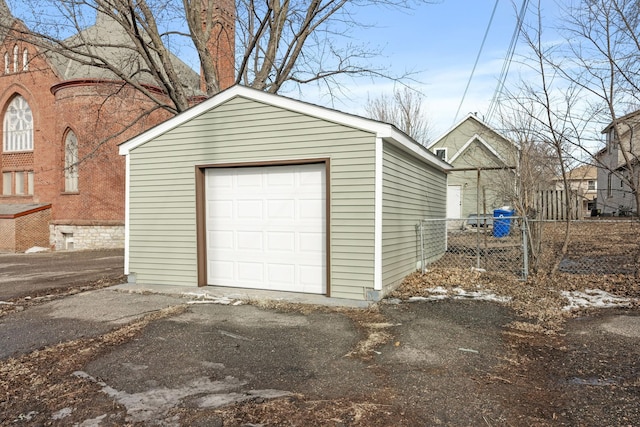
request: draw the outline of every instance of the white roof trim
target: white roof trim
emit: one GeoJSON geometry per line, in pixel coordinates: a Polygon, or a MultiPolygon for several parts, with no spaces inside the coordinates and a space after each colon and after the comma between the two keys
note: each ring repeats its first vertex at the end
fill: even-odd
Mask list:
{"type": "Polygon", "coordinates": [[[515,143],[490,126],[473,113],[469,113],[468,115],[454,125],[438,138],[432,142],[427,146],[428,149],[432,149],[432,147],[438,143],[446,137],[458,127],[463,123],[469,119],[472,119],[476,121],[481,125],[493,132],[497,135],[502,138],[506,141],[510,143],[519,151],[519,149],[515,143]]]}
{"type": "Polygon", "coordinates": [[[505,165],[508,165],[504,158],[479,135],[475,133],[454,155],[449,161],[449,163],[453,163],[471,144],[475,140],[477,140],[483,145],[495,156],[505,165]]]}
{"type": "Polygon", "coordinates": [[[127,155],[136,148],[231,99],[238,96],[322,119],[373,133],[377,136],[391,142],[415,156],[420,158],[442,170],[448,170],[452,167],[392,125],[296,100],[289,98],[242,86],[236,85],[191,108],[119,145],[119,155],[127,155]]]}

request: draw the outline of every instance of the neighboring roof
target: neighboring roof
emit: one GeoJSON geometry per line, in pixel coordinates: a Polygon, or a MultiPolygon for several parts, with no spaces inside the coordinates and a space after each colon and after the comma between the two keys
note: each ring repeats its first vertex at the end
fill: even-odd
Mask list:
{"type": "Polygon", "coordinates": [[[203,102],[187,110],[135,137],[119,145],[119,154],[126,155],[136,148],[196,117],[236,97],[241,97],[343,125],[373,133],[378,137],[383,139],[410,153],[414,156],[422,159],[444,171],[451,170],[451,165],[436,156],[426,148],[392,125],[293,99],[238,85],[236,85],[223,91],[203,102]]]}
{"type": "MultiPolygon", "coordinates": [[[[593,165],[583,165],[570,170],[567,174],[567,179],[572,180],[596,180],[597,176],[598,168],[593,165]]],[[[562,177],[558,177],[554,180],[562,180],[562,177]]]]}
{"type": "Polygon", "coordinates": [[[446,137],[457,128],[467,121],[471,119],[475,121],[495,134],[501,138],[511,143],[515,148],[519,150],[519,149],[511,140],[500,133],[494,129],[482,120],[476,115],[470,112],[468,115],[454,125],[439,137],[437,138],[426,147],[430,149],[439,142],[446,137]]]}
{"type": "Polygon", "coordinates": [[[39,204],[33,203],[31,204],[0,204],[0,219],[12,219],[32,213],[42,210],[51,208],[51,204],[39,204]]]}
{"type": "MultiPolygon", "coordinates": [[[[132,76],[136,76],[136,80],[146,84],[157,86],[157,83],[151,74],[147,71],[147,67],[137,51],[130,37],[126,32],[124,28],[104,13],[98,11],[95,24],[64,40],[63,44],[85,52],[91,52],[95,58],[108,58],[108,62],[132,76]]],[[[78,54],[78,60],[72,59],[53,50],[47,50],[46,55],[61,79],[66,81],[84,79],[109,80],[121,80],[121,78],[104,66],[83,64],[87,59],[78,54]]],[[[201,95],[199,75],[192,69],[173,54],[171,54],[171,60],[184,87],[189,95],[201,95]]],[[[100,64],[98,59],[95,64],[100,64]]]]}
{"type": "Polygon", "coordinates": [[[453,163],[474,141],[478,141],[482,145],[488,150],[504,164],[507,165],[507,161],[482,137],[476,133],[453,155],[449,161],[449,163],[453,163]]]}
{"type": "Polygon", "coordinates": [[[8,7],[5,0],[0,0],[0,40],[4,40],[9,29],[13,24],[15,20],[8,7]]]}
{"type": "MultiPolygon", "coordinates": [[[[506,141],[512,145],[515,150],[519,151],[518,146],[508,138],[504,136],[491,127],[474,114],[470,113],[468,115],[453,126],[441,136],[428,145],[427,149],[430,149],[447,137],[456,129],[469,120],[473,120],[488,130],[494,133],[498,137],[506,141]]],[[[477,141],[487,149],[506,166],[508,162],[483,137],[476,133],[460,148],[460,149],[449,158],[448,162],[452,163],[475,141],[477,141]]]]}
{"type": "MultiPolygon", "coordinates": [[[[637,110],[620,117],[617,118],[617,122],[624,122],[636,116],[640,116],[640,110],[637,110]]],[[[614,125],[614,121],[612,121],[603,129],[601,133],[603,134],[608,132],[613,126],[614,125]]],[[[640,117],[638,117],[635,124],[636,124],[640,121],[640,117]]]]}

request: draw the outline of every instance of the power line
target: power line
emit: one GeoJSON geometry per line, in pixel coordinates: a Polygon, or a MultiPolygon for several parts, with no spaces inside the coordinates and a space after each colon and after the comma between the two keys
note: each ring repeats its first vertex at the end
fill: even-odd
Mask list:
{"type": "Polygon", "coordinates": [[[455,115],[453,122],[455,124],[459,113],[464,101],[477,66],[482,52],[490,29],[495,15],[499,0],[496,0],[492,11],[491,16],[483,37],[481,45],[474,63],[472,71],[466,86],[461,100],[455,115]]]}
{"type": "Polygon", "coordinates": [[[516,27],[515,27],[503,66],[498,80],[498,84],[495,90],[486,115],[485,119],[488,123],[495,111],[498,99],[502,93],[513,57],[526,12],[528,8],[529,0],[523,0],[518,14],[516,27]]]}

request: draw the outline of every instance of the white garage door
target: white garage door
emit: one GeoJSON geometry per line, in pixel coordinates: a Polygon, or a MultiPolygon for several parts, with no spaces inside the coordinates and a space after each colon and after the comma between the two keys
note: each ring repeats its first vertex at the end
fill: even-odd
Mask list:
{"type": "Polygon", "coordinates": [[[207,226],[207,260],[208,284],[213,285],[326,294],[326,259],[325,254],[326,238],[325,164],[309,164],[303,165],[226,168],[212,168],[206,170],[207,226]]]}

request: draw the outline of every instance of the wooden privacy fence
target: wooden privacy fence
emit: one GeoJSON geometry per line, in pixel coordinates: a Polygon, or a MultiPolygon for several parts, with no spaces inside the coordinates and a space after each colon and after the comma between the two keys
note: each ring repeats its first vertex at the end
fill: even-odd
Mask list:
{"type": "Polygon", "coordinates": [[[541,220],[565,220],[567,219],[574,220],[583,218],[582,205],[581,200],[577,191],[571,191],[569,194],[569,204],[570,208],[568,208],[565,199],[565,190],[541,190],[537,192],[535,203],[536,215],[536,219],[541,220]]]}

